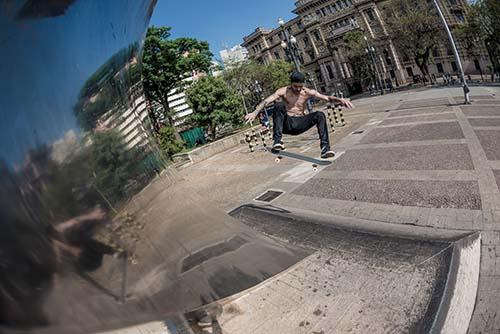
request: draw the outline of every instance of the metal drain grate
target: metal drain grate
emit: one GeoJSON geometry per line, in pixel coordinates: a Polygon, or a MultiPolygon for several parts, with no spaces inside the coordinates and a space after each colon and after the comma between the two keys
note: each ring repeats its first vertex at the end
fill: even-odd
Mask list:
{"type": "Polygon", "coordinates": [[[266,202],[270,202],[274,200],[278,197],[284,193],[283,191],[269,190],[254,200],[259,201],[266,202]]]}

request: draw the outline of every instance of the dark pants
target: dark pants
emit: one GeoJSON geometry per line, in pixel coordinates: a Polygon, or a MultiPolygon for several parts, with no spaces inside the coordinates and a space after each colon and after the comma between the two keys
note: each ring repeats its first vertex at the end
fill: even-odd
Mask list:
{"type": "Polygon", "coordinates": [[[273,113],[273,137],[274,143],[281,142],[282,134],[298,135],[308,130],[316,125],[320,140],[321,149],[330,149],[328,130],[325,114],[321,112],[314,112],[304,116],[298,116],[292,117],[287,115],[286,108],[284,103],[276,103],[273,113]]]}

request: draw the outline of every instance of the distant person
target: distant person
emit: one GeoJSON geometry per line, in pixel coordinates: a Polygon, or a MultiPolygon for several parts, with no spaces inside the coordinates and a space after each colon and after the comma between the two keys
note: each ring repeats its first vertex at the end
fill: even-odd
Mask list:
{"type": "Polygon", "coordinates": [[[281,98],[283,103],[276,103],[273,114],[273,150],[279,151],[285,149],[282,139],[282,134],[298,135],[308,130],[312,127],[316,125],[319,133],[321,152],[321,158],[330,158],[335,155],[330,146],[327,123],[325,115],[321,112],[316,112],[305,114],[306,105],[308,99],[314,97],[326,101],[338,104],[348,108],[353,108],[353,104],[349,100],[323,95],[315,90],[304,87],[305,78],[304,74],[297,72],[293,72],[290,77],[291,85],[279,89],[273,94],[267,98],[256,107],[254,112],[244,116],[248,124],[255,119],[265,106],[281,98]]]}

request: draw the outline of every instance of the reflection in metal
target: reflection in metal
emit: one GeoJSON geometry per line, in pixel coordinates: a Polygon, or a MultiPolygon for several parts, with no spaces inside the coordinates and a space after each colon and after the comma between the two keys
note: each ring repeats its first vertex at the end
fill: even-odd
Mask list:
{"type": "Polygon", "coordinates": [[[0,104],[1,108],[0,139],[0,331],[23,331],[41,333],[86,333],[118,328],[186,313],[250,287],[281,271],[305,256],[305,252],[269,239],[242,225],[198,198],[185,194],[181,201],[175,193],[176,174],[170,169],[151,135],[147,109],[140,82],[142,45],[155,0],[12,0],[0,2],[0,43],[3,57],[0,63],[0,104]]]}

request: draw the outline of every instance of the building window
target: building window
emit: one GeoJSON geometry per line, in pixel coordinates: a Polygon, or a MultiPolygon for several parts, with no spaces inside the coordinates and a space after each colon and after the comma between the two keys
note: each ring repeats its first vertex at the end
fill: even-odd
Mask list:
{"type": "Polygon", "coordinates": [[[313,33],[313,34],[315,41],[320,41],[321,38],[319,33],[318,30],[314,30],[313,33]]]}
{"type": "Polygon", "coordinates": [[[433,47],[432,53],[433,57],[437,58],[440,57],[439,49],[436,46],[434,49],[433,47]]]}
{"type": "Polygon", "coordinates": [[[366,13],[370,21],[374,21],[375,19],[374,14],[372,9],[368,9],[367,11],[366,9],[366,13]]]}
{"type": "Polygon", "coordinates": [[[406,70],[409,77],[413,78],[413,76],[414,76],[412,67],[407,67],[406,70]]]}
{"type": "Polygon", "coordinates": [[[308,37],[304,37],[303,40],[304,46],[307,47],[309,46],[310,42],[309,43],[309,39],[308,37]]]}
{"type": "Polygon", "coordinates": [[[276,51],[275,53],[274,51],[274,55],[276,60],[280,60],[281,59],[280,54],[280,53],[276,51]]]}
{"type": "Polygon", "coordinates": [[[464,16],[462,12],[457,12],[456,11],[455,16],[459,22],[464,22],[465,20],[464,16]]]}
{"type": "Polygon", "coordinates": [[[330,6],[332,13],[335,13],[337,10],[336,6],[334,5],[332,5],[330,6]]]}
{"type": "Polygon", "coordinates": [[[387,65],[390,66],[392,65],[392,61],[389,55],[389,52],[385,49],[384,48],[383,52],[385,60],[387,65]]]}
{"type": "Polygon", "coordinates": [[[451,63],[452,69],[455,73],[458,69],[456,62],[452,61],[451,63]]]}
{"type": "Polygon", "coordinates": [[[326,65],[326,67],[325,67],[328,73],[329,79],[334,79],[334,76],[332,68],[330,65],[326,65]]]}
{"type": "Polygon", "coordinates": [[[316,77],[318,81],[318,82],[322,83],[323,82],[323,78],[320,70],[316,70],[315,73],[316,73],[316,77]]]}
{"type": "Polygon", "coordinates": [[[311,51],[308,52],[308,55],[310,59],[310,61],[313,61],[315,57],[314,53],[315,52],[311,50],[311,51]]]}
{"type": "Polygon", "coordinates": [[[316,10],[316,15],[319,17],[323,16],[322,15],[320,10],[318,10],[320,9],[316,10]]]}
{"type": "Polygon", "coordinates": [[[322,93],[326,93],[326,90],[324,86],[321,86],[320,89],[322,93]]]}
{"type": "Polygon", "coordinates": [[[297,26],[298,30],[302,30],[303,29],[303,25],[301,21],[300,20],[297,24],[297,26]]]}
{"type": "Polygon", "coordinates": [[[330,6],[326,6],[324,9],[325,11],[328,15],[332,14],[332,11],[330,6]]]}
{"type": "Polygon", "coordinates": [[[438,73],[444,73],[444,71],[442,63],[436,63],[436,65],[438,73]]]}

